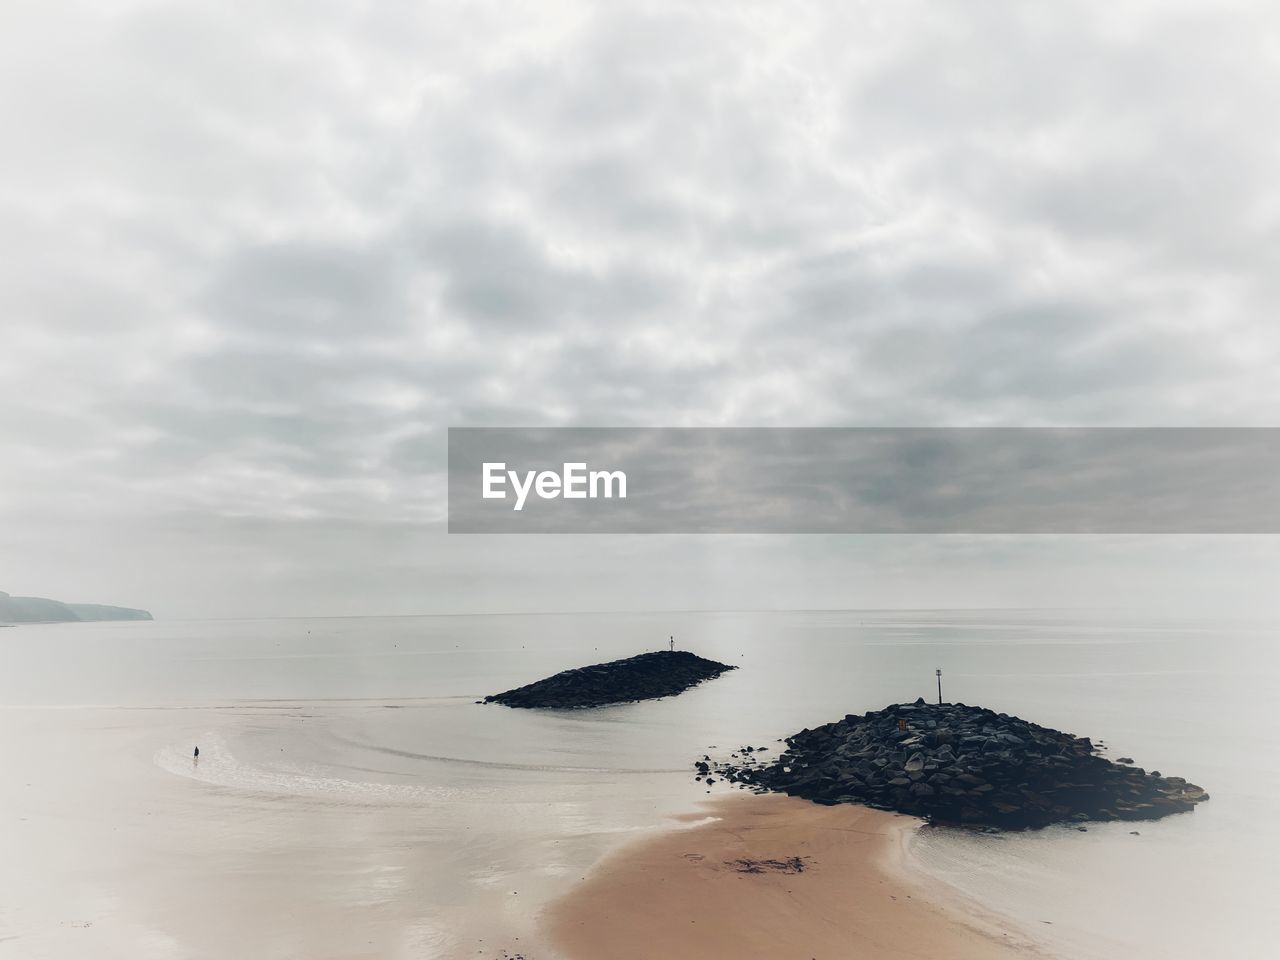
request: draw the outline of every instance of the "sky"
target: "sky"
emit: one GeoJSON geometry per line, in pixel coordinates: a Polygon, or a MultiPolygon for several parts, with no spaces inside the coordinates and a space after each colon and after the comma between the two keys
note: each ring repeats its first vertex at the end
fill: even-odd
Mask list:
{"type": "Polygon", "coordinates": [[[1274,537],[452,537],[445,534],[445,428],[461,426],[1280,426],[1280,180],[1280,9],[1261,3],[763,3],[213,2],[10,0],[0,12],[0,590],[145,607],[161,618],[587,609],[1185,604],[1210,612],[1274,606],[1274,537]]]}

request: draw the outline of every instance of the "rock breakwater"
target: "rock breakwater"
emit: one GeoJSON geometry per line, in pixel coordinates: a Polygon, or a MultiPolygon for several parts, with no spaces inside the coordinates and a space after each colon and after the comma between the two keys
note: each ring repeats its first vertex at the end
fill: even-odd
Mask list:
{"type": "Polygon", "coordinates": [[[713,774],[761,790],[781,792],[826,804],[850,802],[920,816],[935,822],[1007,828],[1040,828],[1054,823],[1154,819],[1190,810],[1209,796],[1203,789],[1185,780],[1114,763],[1098,754],[1092,741],[987,709],[959,704],[928,704],[921,699],[912,704],[899,704],[802,731],[786,739],[787,750],[771,762],[760,759],[755,748],[744,747],[727,763],[705,758],[695,764],[699,779],[714,780],[713,774]]]}
{"type": "Polygon", "coordinates": [[[568,709],[591,707],[671,696],[735,668],[685,651],[660,651],[564,671],[534,683],[484,698],[486,703],[493,702],[515,707],[568,709]]]}

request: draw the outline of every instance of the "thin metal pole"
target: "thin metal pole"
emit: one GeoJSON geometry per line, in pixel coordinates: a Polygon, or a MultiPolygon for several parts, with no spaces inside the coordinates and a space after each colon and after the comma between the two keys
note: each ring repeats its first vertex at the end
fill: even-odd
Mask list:
{"type": "Polygon", "coordinates": [[[943,703],[941,681],[942,672],[939,667],[936,671],[938,694],[938,704],[940,705],[943,703]]]}

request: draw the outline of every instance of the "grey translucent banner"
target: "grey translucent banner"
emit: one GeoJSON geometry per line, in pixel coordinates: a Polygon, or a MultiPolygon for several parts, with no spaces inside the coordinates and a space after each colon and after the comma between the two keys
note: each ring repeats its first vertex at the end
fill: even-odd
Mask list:
{"type": "Polygon", "coordinates": [[[449,531],[459,533],[1280,533],[1280,428],[727,428],[450,428],[449,433],[449,531]]]}

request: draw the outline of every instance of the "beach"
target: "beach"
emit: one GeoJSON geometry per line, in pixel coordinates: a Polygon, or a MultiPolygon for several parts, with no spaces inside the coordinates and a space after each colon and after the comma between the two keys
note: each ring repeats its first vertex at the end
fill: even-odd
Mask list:
{"type": "Polygon", "coordinates": [[[996,960],[1044,956],[1010,924],[913,873],[904,860],[904,839],[918,824],[918,820],[854,805],[824,806],[780,795],[743,794],[707,802],[705,812],[687,817],[694,824],[642,840],[608,857],[577,889],[548,909],[545,921],[549,938],[571,960],[642,960],[662,956],[701,960],[777,960],[789,958],[884,960],[911,957],[947,957],[956,960],[996,960]]]}
{"type": "Polygon", "coordinates": [[[1277,932],[1271,904],[1280,833],[1269,815],[1280,781],[1271,745],[1280,731],[1265,694],[1277,676],[1269,631],[1228,633],[1228,627],[1063,618],[1051,613],[814,612],[395,618],[68,624],[0,630],[0,755],[0,960],[215,960],[243,956],[264,960],[601,960],[623,957],[1026,957],[1025,938],[1056,960],[1193,960],[1228,942],[1238,958],[1267,957],[1277,932]],[[726,758],[747,743],[771,758],[796,731],[907,698],[931,683],[941,662],[953,696],[1102,740],[1142,764],[1206,785],[1213,801],[1153,823],[1102,823],[994,833],[919,826],[919,821],[850,805],[828,807],[696,781],[695,759],[726,758]],[[740,668],[671,698],[585,710],[522,710],[474,701],[564,669],[658,647],[673,631],[699,653],[740,668]],[[726,862],[801,858],[802,872],[740,873],[726,862]]]}
{"type": "Polygon", "coordinates": [[[827,808],[801,799],[735,791],[679,812],[652,777],[638,775],[593,798],[588,775],[556,773],[538,787],[510,768],[485,785],[461,770],[448,777],[452,787],[398,774],[374,753],[347,754],[343,765],[383,763],[377,777],[340,776],[334,746],[361,728],[391,739],[390,719],[424,727],[471,705],[302,701],[185,708],[88,707],[7,709],[8,757],[22,777],[6,779],[0,798],[12,824],[0,844],[7,867],[0,874],[0,957],[215,958],[239,956],[332,958],[599,960],[638,958],[804,958],[879,957],[946,956],[959,960],[1027,956],[1012,928],[911,869],[906,843],[920,821],[851,804],[827,808]],[[57,876],[60,885],[29,884],[28,875],[57,876]],[[328,765],[313,763],[317,744],[329,755],[328,765]],[[51,748],[74,742],[74,755],[51,748]],[[199,743],[199,760],[185,748],[199,743]]]}

